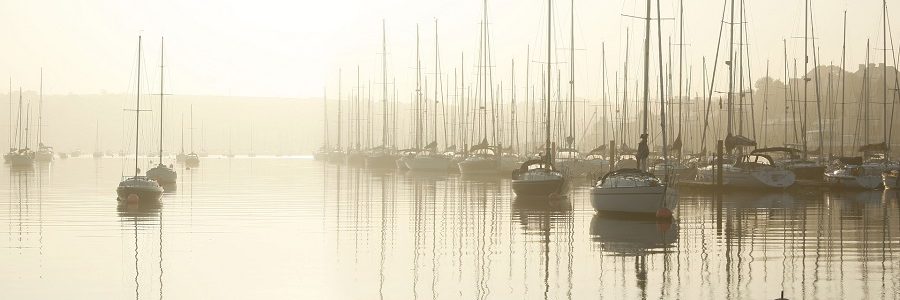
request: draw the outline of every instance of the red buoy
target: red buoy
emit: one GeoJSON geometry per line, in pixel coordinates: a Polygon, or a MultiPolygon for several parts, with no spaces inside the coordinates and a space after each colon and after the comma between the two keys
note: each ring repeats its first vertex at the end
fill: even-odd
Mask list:
{"type": "Polygon", "coordinates": [[[661,208],[657,210],[656,215],[657,218],[669,219],[672,218],[673,213],[672,212],[672,211],[666,208],[661,208]]]}

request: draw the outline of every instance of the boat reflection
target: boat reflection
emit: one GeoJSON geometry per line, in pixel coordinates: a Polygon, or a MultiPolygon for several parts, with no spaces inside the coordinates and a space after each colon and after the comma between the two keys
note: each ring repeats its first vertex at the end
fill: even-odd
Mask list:
{"type": "Polygon", "coordinates": [[[592,217],[590,228],[591,240],[598,244],[602,251],[624,256],[637,256],[658,253],[666,253],[673,252],[673,246],[677,243],[679,236],[679,226],[677,222],[649,219],[638,219],[621,216],[614,216],[597,214],[592,217]]]}
{"type": "Polygon", "coordinates": [[[142,291],[156,287],[158,299],[163,299],[164,284],[163,251],[163,225],[162,202],[158,201],[120,201],[116,208],[119,221],[123,227],[123,232],[129,232],[133,237],[134,281],[134,299],[140,299],[142,291]],[[158,233],[156,237],[159,243],[147,245],[148,237],[152,237],[154,230],[158,233]],[[143,253],[141,247],[145,251],[152,250],[153,246],[157,247],[158,253],[143,253]],[[159,284],[153,284],[155,280],[159,284]],[[140,260],[144,257],[145,261],[140,260]]]}

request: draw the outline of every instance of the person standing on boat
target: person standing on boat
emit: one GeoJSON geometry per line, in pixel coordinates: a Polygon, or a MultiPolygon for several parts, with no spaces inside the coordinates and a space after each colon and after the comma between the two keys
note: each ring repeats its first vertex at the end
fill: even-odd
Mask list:
{"type": "Polygon", "coordinates": [[[639,169],[645,171],[648,169],[647,160],[649,156],[649,148],[647,140],[648,136],[646,133],[640,135],[641,140],[638,145],[637,154],[638,165],[639,169]]]}

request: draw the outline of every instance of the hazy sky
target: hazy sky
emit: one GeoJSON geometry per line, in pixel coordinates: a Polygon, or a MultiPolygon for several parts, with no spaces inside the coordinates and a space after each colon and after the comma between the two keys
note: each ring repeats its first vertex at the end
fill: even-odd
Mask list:
{"type": "MultiPolygon", "coordinates": [[[[46,94],[128,92],[138,34],[143,34],[147,65],[158,67],[160,35],[166,37],[167,93],[192,94],[298,97],[319,97],[326,83],[333,92],[337,84],[337,68],[344,68],[345,90],[355,82],[355,65],[361,65],[363,81],[380,81],[381,19],[386,19],[390,74],[397,77],[401,94],[406,93],[413,74],[416,24],[421,25],[422,61],[428,70],[433,69],[434,19],[439,19],[443,72],[450,73],[460,65],[460,53],[466,54],[467,81],[473,77],[482,1],[417,0],[243,1],[193,1],[167,0],[153,1],[91,0],[77,1],[11,0],[0,3],[0,50],[0,76],[12,78],[13,85],[36,91],[39,68],[44,67],[46,94]]],[[[632,57],[638,56],[643,24],[620,14],[642,14],[643,0],[596,1],[576,0],[576,58],[580,97],[593,97],[599,92],[599,75],[601,42],[606,42],[610,77],[624,57],[624,28],[632,27],[632,57]]],[[[517,67],[522,69],[527,45],[533,45],[532,60],[543,59],[546,35],[546,0],[497,0],[489,2],[496,81],[508,81],[510,60],[517,59],[517,67]]],[[[840,63],[841,15],[847,8],[850,29],[848,34],[849,70],[864,60],[866,37],[881,46],[881,1],[812,0],[822,64],[840,63]]],[[[803,0],[755,0],[746,2],[754,77],[763,76],[766,58],[772,59],[772,75],[782,75],[782,39],[803,35],[803,0]]],[[[713,57],[723,1],[719,0],[685,0],[685,36],[687,63],[694,65],[695,82],[699,82],[701,56],[713,57]]],[[[558,47],[568,47],[569,0],[555,2],[558,47]]],[[[802,41],[789,39],[789,55],[801,58],[802,41]]],[[[677,1],[663,3],[663,16],[676,15],[677,1]]],[[[664,22],[664,39],[674,36],[675,22],[664,22]]],[[[157,70],[147,70],[155,90],[157,70]]],[[[877,63],[881,60],[880,52],[871,57],[877,63]]],[[[900,2],[889,0],[889,6],[900,2]]]]}

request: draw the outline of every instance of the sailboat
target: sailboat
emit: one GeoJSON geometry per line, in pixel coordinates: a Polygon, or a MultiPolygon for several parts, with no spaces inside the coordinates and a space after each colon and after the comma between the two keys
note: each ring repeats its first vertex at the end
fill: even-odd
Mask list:
{"type": "Polygon", "coordinates": [[[141,38],[139,35],[138,44],[138,55],[136,105],[134,110],[136,115],[135,130],[135,156],[134,175],[129,177],[125,176],[116,189],[119,201],[137,202],[138,201],[157,201],[163,192],[163,188],[154,180],[146,176],[141,176],[138,164],[138,159],[140,136],[140,114],[141,110],[140,103],[140,89],[141,57],[141,38]]]}
{"type": "Polygon", "coordinates": [[[100,136],[99,119],[96,123],[95,142],[95,150],[92,155],[94,159],[98,158],[102,158],[106,155],[105,154],[100,148],[100,136]]]}
{"type": "MultiPolygon", "coordinates": [[[[483,5],[483,16],[480,24],[481,38],[479,50],[478,73],[477,77],[475,106],[477,110],[475,120],[472,124],[482,137],[481,141],[467,149],[468,157],[458,163],[461,175],[497,175],[500,169],[500,163],[502,155],[502,149],[494,145],[490,145],[487,139],[488,133],[488,108],[494,106],[493,90],[489,83],[491,82],[491,68],[493,64],[491,60],[489,24],[487,12],[487,5],[486,0],[483,5]]],[[[496,111],[491,109],[490,113],[495,115],[496,111]]],[[[491,130],[496,130],[493,124],[491,130]]]]}
{"type": "Polygon", "coordinates": [[[383,34],[382,57],[382,113],[383,117],[382,124],[382,145],[370,150],[365,159],[366,167],[377,169],[393,169],[396,164],[397,157],[394,153],[394,149],[388,146],[388,142],[389,138],[388,134],[389,122],[387,84],[386,43],[385,22],[383,19],[382,24],[383,34]]]}
{"type": "Polygon", "coordinates": [[[200,162],[200,158],[198,154],[194,152],[193,147],[194,143],[193,142],[193,134],[194,130],[193,125],[193,110],[191,104],[190,111],[190,118],[191,116],[190,123],[190,148],[191,152],[187,154],[184,161],[186,166],[191,167],[198,167],[200,162]]]}
{"type": "Polygon", "coordinates": [[[8,156],[8,161],[11,167],[18,168],[29,168],[33,166],[35,153],[28,146],[29,118],[30,120],[29,113],[30,109],[25,109],[25,114],[23,117],[22,91],[20,87],[19,94],[19,99],[16,130],[16,148],[11,148],[11,152],[8,156]]]}
{"type": "MultiPolygon", "coordinates": [[[[725,186],[745,188],[761,188],[765,189],[772,188],[780,189],[792,186],[796,180],[796,175],[783,164],[779,164],[769,155],[765,153],[753,152],[749,154],[742,154],[744,149],[757,146],[757,142],[740,134],[740,127],[737,135],[733,135],[734,103],[733,99],[735,94],[743,95],[743,85],[739,84],[738,92],[734,93],[734,63],[728,64],[729,84],[727,99],[727,135],[724,141],[724,145],[728,154],[732,154],[734,150],[739,150],[733,159],[733,163],[723,164],[722,169],[718,170],[714,165],[708,165],[697,169],[697,180],[713,182],[717,176],[716,172],[722,172],[723,183],[725,186]]],[[[730,38],[729,61],[734,62],[734,45],[741,47],[737,52],[743,57],[743,38],[737,42],[733,43],[733,34],[734,30],[730,30],[732,33],[730,38]]],[[[734,1],[731,1],[732,12],[731,19],[727,24],[732,27],[736,24],[743,27],[743,19],[734,21],[734,1]]],[[[744,78],[742,70],[738,76],[744,78]]],[[[743,33],[743,28],[738,30],[743,33]]],[[[742,124],[739,119],[738,124],[742,124]]]]}
{"type": "Polygon", "coordinates": [[[553,164],[553,156],[551,140],[551,109],[550,105],[551,93],[550,85],[552,50],[552,2],[548,0],[548,44],[547,81],[546,114],[547,122],[545,122],[545,151],[543,156],[539,159],[530,160],[523,163],[518,170],[515,170],[512,174],[511,186],[518,197],[525,197],[532,196],[545,197],[560,193],[563,189],[565,179],[562,172],[556,169],[553,164]]]}
{"type": "MultiPolygon", "coordinates": [[[[436,80],[435,89],[433,114],[431,127],[433,140],[413,156],[404,159],[406,167],[411,171],[440,172],[448,172],[453,161],[449,156],[445,155],[439,150],[437,140],[437,114],[438,88],[441,84],[436,80]]],[[[417,101],[420,107],[424,106],[426,111],[429,103],[427,96],[423,97],[420,91],[420,85],[421,69],[419,62],[418,30],[417,32],[417,44],[416,48],[417,52],[417,101]]],[[[440,70],[440,66],[438,62],[437,33],[437,21],[435,20],[436,31],[435,34],[435,69],[436,78],[438,78],[440,70]]],[[[427,138],[429,133],[421,126],[416,126],[417,136],[423,135],[427,138]]],[[[417,119],[421,125],[421,120],[428,112],[420,113],[421,110],[417,110],[417,119]]],[[[426,93],[427,91],[427,81],[426,83],[426,93]]]]}
{"type": "MultiPolygon", "coordinates": [[[[644,50],[643,131],[639,145],[638,153],[639,169],[621,169],[609,172],[595,182],[591,190],[591,204],[596,211],[606,213],[617,213],[650,215],[654,214],[658,217],[671,217],[678,201],[674,188],[669,185],[668,174],[662,180],[653,174],[647,171],[648,167],[647,159],[649,155],[648,133],[649,101],[649,84],[650,44],[651,0],[647,0],[646,32],[644,50]]],[[[660,121],[662,132],[662,145],[667,145],[665,106],[663,75],[660,71],[660,121]]],[[[667,148],[663,146],[662,153],[664,162],[668,161],[667,148]]],[[[659,2],[656,10],[659,15],[659,2]]],[[[662,66],[662,59],[660,54],[660,66],[662,66]]]]}
{"type": "Polygon", "coordinates": [[[570,29],[570,78],[569,83],[570,91],[569,96],[568,123],[569,134],[565,139],[566,147],[558,149],[555,158],[555,163],[563,173],[570,177],[575,177],[582,176],[588,173],[588,166],[584,160],[582,155],[576,147],[575,128],[575,82],[574,77],[575,73],[575,69],[574,65],[575,57],[574,53],[575,49],[574,38],[574,0],[571,6],[570,29]]]}
{"type": "Polygon", "coordinates": [[[174,186],[177,180],[177,172],[163,163],[163,146],[164,120],[163,116],[164,108],[163,104],[164,96],[164,62],[163,48],[164,46],[164,39],[161,40],[160,83],[160,90],[159,94],[160,98],[160,110],[159,114],[160,118],[158,160],[159,158],[158,165],[152,168],[146,172],[146,176],[157,182],[164,187],[169,186],[175,187],[174,186]]]}
{"type": "Polygon", "coordinates": [[[39,162],[49,162],[53,161],[55,155],[52,147],[45,145],[43,141],[43,124],[42,120],[43,104],[43,95],[42,91],[43,81],[42,70],[41,68],[40,84],[38,118],[38,127],[37,131],[38,143],[38,151],[35,152],[35,160],[39,162]]]}

